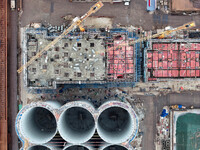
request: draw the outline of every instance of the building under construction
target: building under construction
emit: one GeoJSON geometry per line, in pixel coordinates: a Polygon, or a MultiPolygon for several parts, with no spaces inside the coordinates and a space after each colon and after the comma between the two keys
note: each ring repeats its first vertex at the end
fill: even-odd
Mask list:
{"type": "Polygon", "coordinates": [[[164,80],[171,79],[180,79],[191,78],[189,79],[196,78],[200,78],[200,65],[199,61],[200,57],[200,43],[199,39],[195,39],[181,40],[182,39],[176,40],[170,40],[165,39],[161,40],[153,40],[146,52],[147,52],[146,65],[146,78],[150,81],[164,80]]]}
{"type": "MultiPolygon", "coordinates": [[[[137,53],[139,50],[139,46],[128,46],[128,42],[132,39],[137,38],[135,33],[126,31],[125,29],[113,29],[108,32],[95,29],[90,29],[86,32],[72,32],[66,37],[62,39],[54,46],[44,53],[40,58],[36,59],[34,63],[32,63],[24,73],[24,80],[27,87],[38,88],[56,88],[56,84],[93,84],[120,83],[124,83],[128,82],[134,84],[137,80],[137,53]],[[119,45],[123,44],[123,46],[119,45]]],[[[44,28],[36,29],[29,28],[24,30],[24,35],[22,39],[22,62],[25,63],[38,53],[38,52],[52,41],[57,35],[52,33],[48,28],[44,28]]]]}
{"type": "MultiPolygon", "coordinates": [[[[138,32],[137,35],[135,30],[120,28],[110,29],[106,28],[96,29],[84,29],[81,25],[82,21],[102,7],[101,3],[97,3],[85,14],[81,18],[75,17],[69,26],[56,26],[36,24],[21,28],[21,39],[20,67],[18,73],[22,72],[20,80],[19,92],[20,98],[24,106],[20,110],[16,118],[15,127],[17,135],[21,142],[21,150],[32,150],[44,149],[53,150],[57,149],[70,150],[90,150],[94,149],[107,150],[115,149],[126,150],[134,150],[141,143],[135,140],[142,137],[142,132],[138,133],[139,129],[139,122],[143,119],[142,112],[143,103],[137,102],[123,90],[117,88],[109,89],[106,87],[117,87],[130,85],[134,86],[136,82],[140,81],[142,72],[145,80],[152,81],[187,78],[200,78],[200,66],[199,62],[200,50],[200,43],[199,39],[181,39],[175,40],[175,38],[167,39],[154,39],[160,36],[145,36],[145,32],[138,32]],[[86,90],[82,92],[82,85],[105,85],[106,88],[95,90],[86,86],[86,90]],[[47,93],[39,92],[36,94],[31,91],[42,91],[42,89],[56,92],[52,94],[51,92],[47,93]],[[79,91],[82,95],[76,94],[72,85],[77,85],[79,91]],[[90,91],[93,91],[93,98],[90,97],[90,91]],[[111,90],[115,91],[113,95],[109,94],[111,90]],[[121,97],[116,93],[120,91],[121,97]],[[98,106],[92,106],[98,102],[98,106]],[[134,106],[130,105],[132,100],[134,106]],[[105,93],[100,93],[101,89],[105,93]],[[62,85],[60,89],[58,85],[62,85]]],[[[190,23],[174,29],[177,31],[195,26],[195,23],[190,23]]],[[[145,91],[141,87],[139,91],[145,91]]],[[[168,31],[169,35],[172,32],[168,31]]]]}

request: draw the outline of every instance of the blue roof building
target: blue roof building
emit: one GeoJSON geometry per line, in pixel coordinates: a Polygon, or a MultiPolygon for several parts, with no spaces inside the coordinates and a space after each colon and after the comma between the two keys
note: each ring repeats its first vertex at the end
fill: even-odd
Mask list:
{"type": "Polygon", "coordinates": [[[147,10],[150,11],[154,11],[156,8],[156,0],[147,0],[147,10]]]}

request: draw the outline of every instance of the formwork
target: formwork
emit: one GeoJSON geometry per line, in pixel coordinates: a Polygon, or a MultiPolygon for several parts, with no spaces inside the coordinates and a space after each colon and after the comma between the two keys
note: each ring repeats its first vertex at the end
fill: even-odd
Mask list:
{"type": "Polygon", "coordinates": [[[1,0],[0,3],[0,29],[1,27],[0,34],[0,103],[1,107],[0,112],[0,149],[3,150],[7,150],[7,0],[1,0]]]}
{"type": "Polygon", "coordinates": [[[107,66],[108,80],[112,81],[117,80],[125,80],[130,79],[134,80],[135,70],[134,54],[134,50],[133,46],[125,46],[128,45],[128,41],[126,38],[126,36],[123,36],[119,35],[121,36],[116,36],[110,43],[108,40],[107,45],[107,66]],[[119,46],[121,45],[126,45],[124,46],[119,46]]]}
{"type": "Polygon", "coordinates": [[[149,81],[154,80],[165,78],[199,78],[200,76],[200,65],[199,61],[200,57],[200,43],[185,43],[180,42],[176,43],[154,43],[152,44],[152,48],[153,49],[147,50],[147,63],[148,79],[149,81]]]}
{"type": "MultiPolygon", "coordinates": [[[[141,76],[141,66],[140,53],[140,42],[134,45],[128,46],[129,41],[138,37],[134,32],[128,32],[126,29],[116,28],[108,31],[101,31],[97,29],[88,29],[87,32],[71,32],[57,44],[55,50],[50,49],[40,58],[33,64],[30,65],[24,73],[25,85],[33,89],[56,89],[56,85],[65,85],[68,87],[98,87],[120,87],[135,86],[135,84],[141,76]],[[74,61],[67,61],[71,59],[74,61]],[[123,44],[123,46],[119,45],[123,44]]],[[[48,33],[48,29],[44,28],[38,29],[30,29],[28,28],[24,30],[23,42],[25,40],[23,47],[22,62],[24,63],[36,54],[37,49],[37,45],[43,46],[59,35],[57,34],[48,33]],[[39,39],[36,43],[35,39],[39,39]]]]}

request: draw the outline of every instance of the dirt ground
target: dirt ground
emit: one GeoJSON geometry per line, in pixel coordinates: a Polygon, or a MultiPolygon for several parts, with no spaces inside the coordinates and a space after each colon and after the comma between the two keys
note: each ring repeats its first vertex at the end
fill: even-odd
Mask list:
{"type": "MultiPolygon", "coordinates": [[[[24,26],[30,23],[35,22],[49,22],[53,25],[59,25],[63,23],[62,17],[71,14],[76,16],[80,16],[86,13],[93,3],[72,3],[67,0],[23,0],[23,13],[21,19],[21,25],[24,26]]],[[[146,11],[146,0],[131,0],[130,6],[126,6],[122,3],[114,3],[116,4],[105,3],[103,7],[95,14],[92,16],[104,16],[113,18],[113,28],[120,24],[121,25],[126,25],[141,26],[147,30],[154,29],[154,27],[158,23],[154,20],[154,16],[146,11]]],[[[172,15],[174,16],[169,15],[167,20],[162,19],[163,14],[161,12],[157,12],[157,14],[161,19],[159,23],[159,27],[166,26],[170,25],[174,27],[181,25],[192,20],[195,20],[197,25],[200,27],[200,16],[180,16],[172,15]]]]}
{"type": "Polygon", "coordinates": [[[199,108],[200,104],[199,98],[200,96],[200,92],[195,92],[189,91],[191,92],[173,93],[171,93],[166,95],[156,96],[143,96],[139,98],[144,100],[144,106],[146,110],[146,115],[143,122],[139,125],[142,126],[143,126],[144,136],[142,143],[143,150],[153,150],[155,149],[154,142],[156,135],[156,124],[164,106],[178,104],[182,104],[182,105],[187,107],[194,106],[194,108],[199,108]]]}
{"type": "Polygon", "coordinates": [[[200,9],[199,8],[195,8],[193,7],[193,3],[189,0],[172,0],[172,10],[175,11],[192,11],[199,10],[200,12],[200,9]]]}

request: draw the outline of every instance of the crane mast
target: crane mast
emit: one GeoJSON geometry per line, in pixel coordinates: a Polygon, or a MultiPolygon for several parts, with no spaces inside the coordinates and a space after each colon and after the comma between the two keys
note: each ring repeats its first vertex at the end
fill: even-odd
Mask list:
{"type": "Polygon", "coordinates": [[[40,51],[34,56],[25,64],[18,69],[17,72],[20,73],[26,68],[30,65],[37,59],[42,56],[43,53],[47,51],[51,48],[63,38],[76,27],[79,26],[81,26],[81,23],[86,19],[92,14],[97,12],[102,6],[103,8],[103,3],[100,1],[98,2],[91,7],[89,11],[80,18],[76,17],[73,21],[69,28],[66,29],[61,35],[56,38],[43,49],[40,51]]]}

